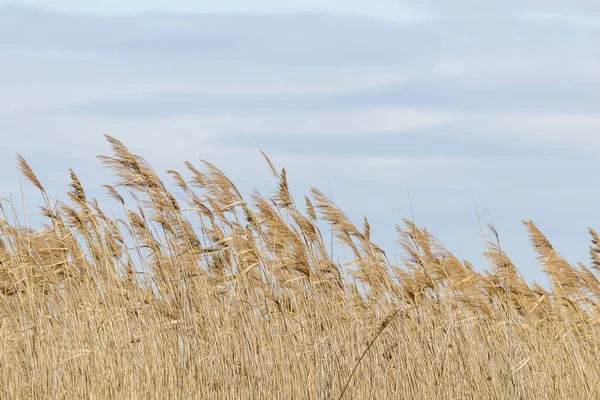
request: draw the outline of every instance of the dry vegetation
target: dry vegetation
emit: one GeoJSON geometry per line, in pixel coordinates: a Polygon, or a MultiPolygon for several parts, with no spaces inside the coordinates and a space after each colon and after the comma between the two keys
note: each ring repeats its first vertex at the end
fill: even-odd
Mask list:
{"type": "Polygon", "coordinates": [[[45,227],[29,230],[6,199],[0,203],[0,398],[135,399],[191,398],[358,399],[583,399],[600,398],[599,328],[600,283],[595,274],[600,267],[600,239],[592,229],[591,267],[567,264],[532,222],[525,222],[534,248],[551,283],[551,291],[525,282],[493,236],[486,246],[489,269],[483,274],[445,249],[430,233],[407,220],[397,231],[404,254],[402,265],[393,265],[382,250],[371,242],[368,220],[358,229],[324,194],[315,189],[300,205],[291,198],[285,174],[268,163],[279,184],[272,198],[255,194],[245,201],[228,177],[206,161],[200,169],[186,162],[190,180],[171,170],[173,193],[142,158],[130,153],[118,140],[108,137],[114,156],[100,159],[118,178],[118,185],[105,187],[120,207],[117,218],[88,197],[74,172],[66,203],[53,203],[25,160],[18,158],[22,173],[43,194],[45,227]],[[353,255],[353,261],[342,266],[330,256],[328,233],[322,234],[319,226],[332,229],[339,242],[353,255]]]}

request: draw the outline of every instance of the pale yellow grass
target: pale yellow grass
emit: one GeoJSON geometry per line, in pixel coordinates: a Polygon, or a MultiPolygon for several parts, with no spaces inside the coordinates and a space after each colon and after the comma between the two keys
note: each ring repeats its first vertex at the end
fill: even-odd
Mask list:
{"type": "Polygon", "coordinates": [[[118,184],[105,187],[120,209],[113,214],[88,197],[74,172],[67,202],[54,203],[25,160],[18,158],[22,173],[42,194],[46,226],[29,229],[9,201],[1,201],[0,234],[0,399],[165,399],[218,398],[243,399],[585,399],[600,398],[599,328],[600,284],[595,274],[600,266],[600,239],[592,230],[591,267],[570,265],[559,255],[532,222],[526,222],[534,247],[551,283],[551,291],[525,282],[495,239],[486,244],[491,270],[481,273],[443,248],[430,233],[406,220],[398,232],[405,256],[401,265],[393,265],[382,250],[371,241],[368,220],[358,229],[334,203],[316,189],[298,205],[290,195],[286,175],[267,162],[277,181],[276,193],[268,199],[256,194],[245,200],[225,174],[207,162],[200,169],[187,162],[189,180],[170,170],[174,185],[166,185],[143,159],[130,153],[118,140],[108,137],[114,155],[100,158],[117,176],[118,184]],[[330,257],[328,236],[319,229],[331,227],[338,240],[355,258],[343,266],[330,257]]]}

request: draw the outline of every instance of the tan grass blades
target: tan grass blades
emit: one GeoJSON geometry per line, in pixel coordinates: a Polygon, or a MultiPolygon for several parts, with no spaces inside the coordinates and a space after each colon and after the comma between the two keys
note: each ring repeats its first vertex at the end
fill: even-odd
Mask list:
{"type": "Polygon", "coordinates": [[[291,196],[285,169],[279,172],[267,157],[268,166],[278,182],[274,196],[264,197],[256,192],[247,200],[217,167],[204,161],[202,169],[187,162],[189,181],[175,171],[168,171],[175,184],[164,184],[149,164],[112,137],[107,137],[114,155],[100,158],[119,180],[105,189],[121,210],[109,211],[88,196],[74,171],[66,203],[54,204],[24,158],[17,158],[22,174],[42,193],[45,224],[35,231],[22,225],[10,201],[0,200],[0,398],[121,399],[214,398],[247,399],[326,399],[337,398],[372,399],[600,399],[599,327],[600,283],[596,274],[600,266],[600,238],[592,229],[591,267],[568,264],[531,221],[525,222],[541,264],[552,282],[550,291],[526,282],[495,239],[486,246],[491,270],[481,273],[446,250],[430,233],[407,220],[397,231],[405,256],[401,265],[393,265],[371,238],[371,226],[366,219],[360,229],[324,194],[316,189],[298,205],[291,196]],[[354,260],[342,266],[332,258],[320,227],[331,226],[341,245],[349,248],[354,260]]]}

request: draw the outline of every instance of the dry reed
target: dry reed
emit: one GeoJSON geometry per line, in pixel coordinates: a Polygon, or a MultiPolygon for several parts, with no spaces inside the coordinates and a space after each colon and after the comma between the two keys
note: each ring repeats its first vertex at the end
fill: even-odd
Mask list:
{"type": "Polygon", "coordinates": [[[395,399],[585,399],[600,398],[599,328],[600,314],[600,238],[592,229],[591,267],[569,265],[531,221],[525,223],[540,261],[551,282],[550,290],[526,282],[495,239],[486,246],[491,270],[480,272],[445,249],[429,232],[408,221],[397,230],[404,253],[402,265],[393,265],[371,238],[371,226],[366,219],[360,229],[317,188],[298,205],[291,196],[285,170],[280,171],[266,158],[278,186],[271,198],[255,193],[246,201],[232,182],[214,165],[204,162],[202,169],[186,162],[191,179],[169,170],[179,195],[173,194],[143,158],[133,154],[118,140],[107,136],[113,155],[99,158],[118,178],[117,185],[104,187],[122,210],[111,214],[88,196],[73,170],[67,203],[52,204],[43,186],[23,158],[17,158],[22,174],[42,193],[45,224],[35,231],[20,224],[12,203],[0,201],[0,397],[7,399],[46,398],[77,399],[227,398],[282,399],[352,398],[395,399]],[[333,260],[319,226],[331,226],[338,241],[353,253],[353,260],[343,266],[333,260]]]}

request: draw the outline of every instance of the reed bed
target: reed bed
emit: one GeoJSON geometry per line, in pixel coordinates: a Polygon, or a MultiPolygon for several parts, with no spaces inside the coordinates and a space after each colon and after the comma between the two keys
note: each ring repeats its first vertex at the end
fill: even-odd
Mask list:
{"type": "Polygon", "coordinates": [[[143,158],[132,153],[117,139],[107,136],[113,155],[99,158],[115,175],[117,183],[104,187],[118,206],[113,212],[88,197],[76,174],[71,170],[71,186],[63,202],[54,202],[23,157],[18,160],[22,174],[41,193],[44,224],[32,230],[7,199],[0,201],[0,399],[195,399],[401,399],[600,399],[600,280],[600,237],[591,229],[590,264],[569,265],[531,221],[524,222],[551,288],[527,283],[501,248],[492,228],[484,246],[489,265],[479,269],[449,253],[428,231],[407,220],[397,227],[398,241],[403,250],[400,266],[391,263],[384,251],[371,241],[369,221],[357,226],[317,188],[299,202],[291,197],[285,170],[279,170],[264,156],[278,186],[268,198],[256,193],[245,199],[226,175],[207,161],[198,166],[186,162],[188,180],[175,171],[168,171],[171,182],[165,184],[143,158]],[[327,229],[331,229],[339,244],[353,256],[344,265],[332,259],[327,229]]]}

